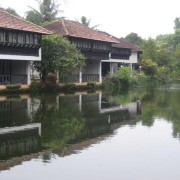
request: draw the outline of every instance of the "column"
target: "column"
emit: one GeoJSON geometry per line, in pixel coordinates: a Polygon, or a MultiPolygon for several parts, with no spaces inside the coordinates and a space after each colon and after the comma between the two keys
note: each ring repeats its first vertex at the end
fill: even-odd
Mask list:
{"type": "Polygon", "coordinates": [[[100,60],[99,67],[99,82],[102,83],[102,62],[100,60]]]}
{"type": "Polygon", "coordinates": [[[31,72],[31,62],[29,61],[26,62],[26,66],[27,80],[27,84],[30,85],[31,83],[31,74],[30,76],[31,72]]]}
{"type": "Polygon", "coordinates": [[[79,83],[82,83],[82,70],[80,68],[79,75],[79,83]]]}

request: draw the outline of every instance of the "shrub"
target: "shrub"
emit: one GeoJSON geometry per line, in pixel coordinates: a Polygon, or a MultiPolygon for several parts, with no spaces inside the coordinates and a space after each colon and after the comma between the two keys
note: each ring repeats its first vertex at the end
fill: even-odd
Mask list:
{"type": "Polygon", "coordinates": [[[6,85],[6,88],[10,90],[16,90],[20,89],[21,85],[19,84],[10,84],[6,85]]]}
{"type": "Polygon", "coordinates": [[[65,90],[69,91],[73,90],[73,89],[76,85],[73,83],[65,83],[64,88],[65,90]]]}
{"type": "Polygon", "coordinates": [[[42,87],[40,82],[32,82],[30,86],[30,87],[33,91],[37,91],[41,89],[42,87]]]}
{"type": "Polygon", "coordinates": [[[88,81],[87,86],[92,87],[94,87],[96,84],[96,82],[89,82],[88,81]]]}

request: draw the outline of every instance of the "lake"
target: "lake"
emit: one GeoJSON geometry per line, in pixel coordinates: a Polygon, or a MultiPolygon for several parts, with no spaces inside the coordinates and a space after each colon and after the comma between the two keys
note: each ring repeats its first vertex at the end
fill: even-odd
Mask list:
{"type": "Polygon", "coordinates": [[[111,180],[180,180],[180,174],[179,168],[180,160],[180,84],[172,84],[155,88],[142,88],[130,90],[127,92],[110,95],[100,91],[93,92],[89,93],[85,92],[79,92],[72,94],[52,94],[30,95],[27,94],[19,95],[0,96],[0,179],[3,180],[57,180],[111,180]]]}

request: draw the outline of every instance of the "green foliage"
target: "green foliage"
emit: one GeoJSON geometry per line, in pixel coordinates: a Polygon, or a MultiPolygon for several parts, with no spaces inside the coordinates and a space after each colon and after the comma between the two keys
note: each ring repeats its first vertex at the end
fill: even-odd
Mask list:
{"type": "Polygon", "coordinates": [[[144,59],[146,60],[142,60],[141,64],[142,62],[142,70],[144,71],[145,75],[150,76],[151,76],[151,77],[156,75],[157,73],[157,63],[153,61],[150,59],[144,59]]]}
{"type": "Polygon", "coordinates": [[[67,91],[72,91],[76,85],[73,83],[65,83],[64,85],[64,89],[67,91]]]}
{"type": "Polygon", "coordinates": [[[56,96],[52,95],[46,96],[48,95],[45,95],[41,96],[39,108],[33,117],[34,122],[40,122],[42,125],[42,145],[46,147],[55,149],[56,147],[59,150],[64,147],[67,143],[76,138],[76,137],[80,132],[84,126],[84,120],[83,115],[81,112],[80,113],[78,108],[74,107],[72,103],[71,104],[67,103],[65,99],[61,98],[60,103],[57,107],[57,101],[56,96]]]}
{"type": "Polygon", "coordinates": [[[174,29],[176,29],[174,30],[180,29],[180,17],[176,17],[174,21],[175,25],[174,29]]]}
{"type": "Polygon", "coordinates": [[[19,84],[8,84],[10,85],[6,85],[6,88],[10,90],[16,90],[20,89],[21,85],[19,84]]]}
{"type": "Polygon", "coordinates": [[[39,82],[34,82],[36,81],[33,82],[32,81],[30,86],[31,90],[35,91],[39,91],[42,87],[41,83],[39,82]]]}
{"type": "Polygon", "coordinates": [[[96,84],[96,82],[89,82],[88,81],[87,86],[92,87],[94,87],[96,84]]]}
{"type": "Polygon", "coordinates": [[[36,24],[40,25],[44,23],[51,22],[51,21],[56,19],[56,17],[60,11],[59,10],[59,4],[57,4],[57,1],[51,0],[37,0],[39,4],[39,10],[33,9],[35,8],[30,7],[31,9],[31,10],[26,12],[27,16],[26,15],[26,20],[30,21],[36,24]]]}
{"type": "Polygon", "coordinates": [[[157,48],[155,40],[154,40],[151,38],[147,39],[149,40],[143,40],[142,45],[141,43],[141,48],[143,52],[142,57],[142,59],[149,59],[156,60],[157,54],[157,48]]]}
{"type": "Polygon", "coordinates": [[[133,32],[129,34],[125,37],[126,40],[134,44],[139,45],[142,43],[142,38],[140,36],[139,37],[137,33],[133,33],[133,32]]]}
{"type": "MultiPolygon", "coordinates": [[[[77,19],[77,21],[88,27],[90,27],[90,25],[91,19],[86,18],[88,17],[82,16],[79,22],[77,19]]],[[[100,24],[96,25],[93,25],[95,26],[91,27],[93,29],[97,28],[99,25],[100,24]]]]}
{"type": "Polygon", "coordinates": [[[5,9],[5,11],[15,16],[16,16],[20,17],[18,13],[13,9],[9,7],[5,9]]]}
{"type": "Polygon", "coordinates": [[[115,74],[122,82],[129,82],[131,74],[131,69],[128,67],[122,67],[118,69],[115,74]]]}
{"type": "Polygon", "coordinates": [[[103,83],[103,87],[105,94],[114,94],[118,92],[119,92],[120,84],[119,80],[116,76],[112,75],[109,74],[109,75],[104,78],[103,83]]]}
{"type": "Polygon", "coordinates": [[[75,70],[77,68],[82,68],[85,64],[85,59],[83,55],[76,48],[73,44],[72,44],[66,39],[61,36],[57,35],[49,35],[51,36],[46,36],[43,38],[42,49],[42,61],[40,62],[34,62],[34,67],[41,75],[41,79],[44,83],[48,78],[48,74],[54,72],[59,71],[59,76],[64,76],[68,74],[68,72],[75,70]]]}
{"type": "Polygon", "coordinates": [[[27,16],[26,14],[26,20],[38,25],[42,25],[43,21],[41,14],[35,11],[35,10],[31,10],[26,12],[27,16]]]}

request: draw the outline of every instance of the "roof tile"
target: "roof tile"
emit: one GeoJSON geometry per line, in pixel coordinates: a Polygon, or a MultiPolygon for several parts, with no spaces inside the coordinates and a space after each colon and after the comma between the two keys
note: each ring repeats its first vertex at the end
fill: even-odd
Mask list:
{"type": "Polygon", "coordinates": [[[117,43],[117,41],[116,40],[109,37],[104,34],[100,33],[99,32],[80,23],[75,21],[62,19],[59,19],[45,26],[44,27],[55,33],[60,34],[63,36],[67,36],[76,37],[87,39],[97,40],[106,42],[117,43]]]}
{"type": "Polygon", "coordinates": [[[12,15],[0,8],[0,28],[12,29],[17,30],[25,31],[34,32],[42,34],[52,34],[52,32],[40,26],[34,24],[30,22],[25,20],[22,18],[12,15]]]}

